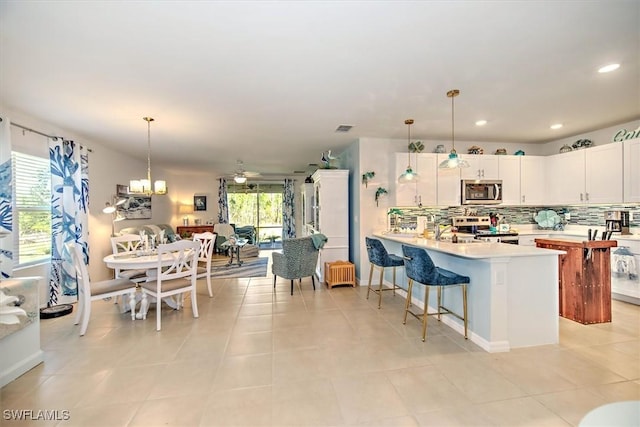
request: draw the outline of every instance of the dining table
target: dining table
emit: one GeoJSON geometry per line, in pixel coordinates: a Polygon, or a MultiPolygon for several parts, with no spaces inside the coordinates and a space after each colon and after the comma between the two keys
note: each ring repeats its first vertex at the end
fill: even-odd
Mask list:
{"type": "MultiPolygon", "coordinates": [[[[158,266],[158,253],[154,250],[146,251],[133,251],[107,255],[102,259],[108,268],[126,270],[128,269],[147,270],[148,281],[155,280],[154,274],[158,266]]],[[[173,263],[174,259],[171,255],[167,253],[160,260],[161,267],[169,266],[173,263]]],[[[173,297],[169,297],[162,300],[170,307],[176,309],[178,306],[173,297]]],[[[144,317],[142,312],[138,312],[135,317],[140,320],[144,317]]],[[[135,306],[130,308],[135,311],[135,306]]]]}

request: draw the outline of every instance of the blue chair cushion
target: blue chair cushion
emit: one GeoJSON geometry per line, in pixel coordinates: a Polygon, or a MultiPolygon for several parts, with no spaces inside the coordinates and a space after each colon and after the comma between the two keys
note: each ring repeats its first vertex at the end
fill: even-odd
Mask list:
{"type": "Polygon", "coordinates": [[[442,268],[436,267],[431,258],[425,250],[421,248],[412,247],[403,245],[402,248],[405,259],[404,259],[406,275],[410,278],[417,282],[427,285],[440,286],[464,284],[470,283],[470,278],[442,268]]]}
{"type": "Polygon", "coordinates": [[[403,266],[404,262],[403,258],[393,254],[389,254],[380,240],[367,237],[365,239],[369,261],[373,264],[382,267],[394,267],[403,266]]]}

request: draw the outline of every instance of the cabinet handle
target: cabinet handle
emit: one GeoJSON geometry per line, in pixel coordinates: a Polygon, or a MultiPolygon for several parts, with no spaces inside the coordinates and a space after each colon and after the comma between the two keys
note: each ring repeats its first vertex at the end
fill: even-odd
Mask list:
{"type": "Polygon", "coordinates": [[[585,193],[586,201],[589,201],[589,193],[585,193]]]}
{"type": "Polygon", "coordinates": [[[525,195],[523,195],[522,198],[522,203],[526,202],[525,201],[525,195]]]}
{"type": "Polygon", "coordinates": [[[483,179],[485,174],[484,173],[484,169],[482,169],[481,172],[481,176],[483,179]]]}
{"type": "Polygon", "coordinates": [[[583,197],[583,193],[580,193],[580,201],[584,201],[583,197]]]}

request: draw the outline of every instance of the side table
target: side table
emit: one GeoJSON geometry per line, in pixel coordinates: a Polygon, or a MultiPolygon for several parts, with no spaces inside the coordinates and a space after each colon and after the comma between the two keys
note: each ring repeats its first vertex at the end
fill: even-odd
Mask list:
{"type": "Polygon", "coordinates": [[[246,239],[238,239],[234,241],[228,240],[222,243],[221,247],[229,249],[230,258],[228,263],[226,265],[228,268],[234,264],[234,257],[237,265],[240,266],[242,265],[243,261],[241,261],[240,256],[241,248],[245,246],[249,241],[246,239]]]}

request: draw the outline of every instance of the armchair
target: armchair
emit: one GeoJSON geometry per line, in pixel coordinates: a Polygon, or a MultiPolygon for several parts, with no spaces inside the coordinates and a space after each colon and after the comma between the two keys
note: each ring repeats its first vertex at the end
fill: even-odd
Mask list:
{"type": "Polygon", "coordinates": [[[218,253],[228,252],[226,248],[221,245],[228,240],[229,236],[235,233],[235,228],[231,224],[223,223],[218,223],[214,225],[214,232],[217,236],[215,244],[215,251],[218,253]]]}
{"type": "Polygon", "coordinates": [[[247,239],[248,243],[251,244],[255,244],[256,240],[256,231],[255,227],[251,225],[247,225],[247,226],[236,227],[235,230],[237,236],[241,238],[247,239]]]}
{"type": "Polygon", "coordinates": [[[291,280],[291,295],[293,295],[293,280],[298,279],[300,284],[303,277],[311,277],[314,291],[315,289],[315,281],[314,276],[318,259],[319,250],[315,246],[311,237],[304,237],[300,238],[284,239],[282,253],[276,252],[272,253],[272,272],[274,275],[274,290],[276,283],[276,276],[291,280]]]}

